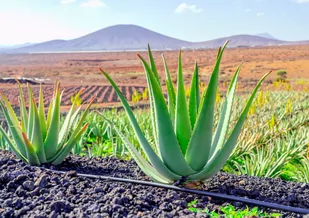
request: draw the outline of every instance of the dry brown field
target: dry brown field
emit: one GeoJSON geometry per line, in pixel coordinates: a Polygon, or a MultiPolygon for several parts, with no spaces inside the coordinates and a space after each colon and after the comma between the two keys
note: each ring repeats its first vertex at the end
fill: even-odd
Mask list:
{"type": "MultiPolygon", "coordinates": [[[[7,77],[21,77],[45,79],[44,91],[49,96],[52,92],[53,84],[56,79],[61,80],[62,87],[66,89],[62,103],[65,105],[70,104],[70,97],[74,94],[82,87],[86,89],[82,96],[83,101],[87,101],[93,96],[97,96],[96,103],[111,103],[117,101],[117,97],[105,78],[97,68],[101,68],[108,72],[111,76],[121,88],[127,98],[131,99],[132,92],[136,89],[142,91],[146,85],[145,75],[140,61],[136,55],[138,53],[147,58],[147,52],[102,52],[100,53],[75,53],[41,54],[0,54],[0,78],[7,77]]],[[[238,65],[243,63],[239,81],[239,90],[247,91],[255,85],[260,77],[270,71],[274,71],[267,79],[264,84],[263,88],[267,89],[271,89],[271,85],[276,77],[276,71],[283,69],[287,71],[288,78],[293,85],[300,79],[309,82],[309,45],[303,45],[301,46],[263,47],[249,48],[237,48],[227,49],[223,57],[220,73],[220,86],[222,90],[226,89],[226,85],[230,80],[238,65]]],[[[215,61],[217,49],[211,49],[207,50],[186,50],[182,52],[185,82],[189,86],[195,60],[197,61],[200,67],[200,77],[202,82],[207,83],[215,61]]],[[[174,81],[176,81],[177,59],[178,51],[164,51],[164,53],[174,81]]],[[[1,83],[0,90],[11,97],[9,97],[12,102],[17,102],[17,85],[7,84],[1,83]]],[[[161,51],[154,51],[154,55],[161,77],[165,79],[165,74],[161,57],[161,51]]],[[[34,87],[35,93],[38,93],[38,87],[34,87]]]]}

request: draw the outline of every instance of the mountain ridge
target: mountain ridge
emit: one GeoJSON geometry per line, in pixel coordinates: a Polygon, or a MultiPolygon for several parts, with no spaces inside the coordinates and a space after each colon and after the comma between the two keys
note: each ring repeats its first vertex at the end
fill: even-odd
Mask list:
{"type": "Polygon", "coordinates": [[[256,34],[256,36],[264,37],[265,38],[278,40],[278,39],[269,33],[267,32],[262,33],[256,34]]]}
{"type": "Polygon", "coordinates": [[[69,40],[60,40],[62,39],[53,40],[13,49],[5,49],[5,53],[16,53],[65,52],[110,51],[139,50],[143,50],[147,49],[147,44],[151,45],[152,49],[157,50],[174,50],[182,48],[185,49],[197,49],[216,48],[222,45],[226,40],[230,40],[229,47],[244,47],[267,46],[298,44],[309,44],[309,41],[300,41],[292,42],[280,40],[274,38],[268,37],[257,35],[251,35],[245,34],[219,38],[200,42],[192,42],[179,39],[162,34],[140,26],[129,24],[120,24],[118,25],[110,26],[77,38],[69,40]]]}

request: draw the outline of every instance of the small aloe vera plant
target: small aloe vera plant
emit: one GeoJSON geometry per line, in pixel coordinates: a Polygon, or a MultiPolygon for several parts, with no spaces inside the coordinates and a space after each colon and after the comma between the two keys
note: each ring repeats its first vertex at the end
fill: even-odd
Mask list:
{"type": "MultiPolygon", "coordinates": [[[[216,62],[208,84],[208,88],[204,90],[202,97],[200,98],[198,71],[198,66],[196,63],[192,79],[190,91],[189,101],[186,100],[181,58],[181,52],[179,53],[177,91],[175,91],[167,65],[164,56],[162,55],[165,68],[166,78],[166,84],[168,96],[168,102],[166,102],[154,60],[150,49],[148,46],[149,64],[139,55],[145,70],[149,93],[150,107],[153,124],[153,132],[155,144],[154,149],[149,143],[144,136],[128,103],[110,76],[101,69],[100,69],[112,85],[119,97],[125,109],[138,140],[148,160],[144,159],[142,156],[123,134],[119,130],[114,127],[117,132],[124,142],[128,150],[139,166],[152,180],[163,183],[172,183],[185,177],[189,180],[204,180],[211,177],[220,170],[227,160],[234,148],[252,102],[257,91],[262,82],[268,74],[265,75],[258,83],[250,97],[234,128],[229,131],[229,125],[232,112],[232,107],[237,80],[241,66],[238,67],[231,81],[223,104],[221,110],[221,115],[216,130],[213,135],[216,96],[218,87],[218,82],[220,62],[227,43],[225,43],[223,47],[219,49],[216,62]]],[[[115,126],[110,121],[110,125],[115,126]]]]}
{"type": "MultiPolygon", "coordinates": [[[[3,111],[8,124],[11,137],[8,136],[4,129],[0,126],[0,131],[7,142],[9,147],[16,155],[18,157],[28,164],[33,165],[40,165],[43,163],[51,163],[55,165],[60,164],[70,152],[87,128],[87,124],[83,126],[83,121],[92,102],[87,107],[81,116],[75,129],[71,128],[81,109],[81,107],[77,107],[75,102],[73,103],[71,108],[66,117],[62,126],[60,124],[60,108],[61,98],[63,93],[60,93],[60,83],[56,82],[53,95],[49,107],[47,115],[45,114],[44,101],[42,86],[40,86],[39,101],[38,107],[33,96],[33,92],[30,86],[28,84],[29,104],[29,110],[27,111],[21,85],[18,83],[20,94],[19,98],[20,108],[20,120],[19,120],[7,98],[3,93],[0,93],[2,100],[0,100],[0,105],[3,111]]],[[[83,91],[81,90],[78,95],[83,91]]]]}

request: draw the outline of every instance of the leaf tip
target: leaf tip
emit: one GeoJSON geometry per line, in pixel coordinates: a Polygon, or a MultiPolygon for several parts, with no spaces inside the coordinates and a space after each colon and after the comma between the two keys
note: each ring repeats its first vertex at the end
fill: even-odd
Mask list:
{"type": "Polygon", "coordinates": [[[83,126],[82,130],[86,130],[87,129],[89,124],[87,123],[83,126]]]}

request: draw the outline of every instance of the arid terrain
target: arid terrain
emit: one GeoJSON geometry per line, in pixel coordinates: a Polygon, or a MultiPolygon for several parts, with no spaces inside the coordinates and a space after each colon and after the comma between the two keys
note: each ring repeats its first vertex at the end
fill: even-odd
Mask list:
{"type": "MultiPolygon", "coordinates": [[[[64,104],[70,104],[70,97],[82,87],[87,88],[82,97],[83,100],[90,99],[91,96],[97,95],[97,103],[110,102],[116,101],[117,97],[105,78],[97,68],[102,68],[111,75],[118,85],[122,86],[125,95],[130,99],[133,91],[137,89],[141,91],[146,85],[145,77],[141,63],[135,53],[139,53],[146,58],[147,52],[103,52],[99,53],[63,53],[41,54],[4,54],[0,55],[0,78],[13,77],[18,77],[35,78],[44,80],[44,91],[52,93],[52,84],[58,78],[66,89],[63,101],[64,104]]],[[[237,48],[227,49],[223,57],[220,73],[220,87],[224,90],[236,69],[239,64],[243,62],[239,83],[239,90],[247,91],[247,88],[252,88],[261,76],[270,71],[274,71],[267,79],[264,84],[264,88],[271,88],[272,83],[276,77],[276,71],[282,69],[286,70],[288,78],[292,85],[297,83],[298,80],[309,81],[309,45],[296,46],[261,47],[249,48],[237,48]]],[[[189,86],[195,60],[198,62],[201,81],[206,84],[213,67],[218,49],[209,49],[207,50],[186,50],[182,52],[185,80],[186,84],[189,86]]],[[[174,81],[176,81],[177,59],[178,51],[165,51],[164,53],[174,81]]],[[[12,102],[17,102],[17,85],[1,83],[0,90],[10,96],[12,102]]],[[[163,63],[160,56],[162,51],[153,51],[161,78],[165,78],[165,73],[163,69],[163,63]]],[[[36,93],[38,93],[38,87],[34,87],[36,93]]]]}

